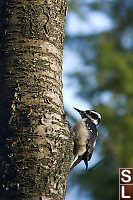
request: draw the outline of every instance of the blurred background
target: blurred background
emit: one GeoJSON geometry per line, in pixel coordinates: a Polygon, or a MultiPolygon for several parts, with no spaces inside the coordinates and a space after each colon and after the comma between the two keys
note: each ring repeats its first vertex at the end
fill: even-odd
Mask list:
{"type": "Polygon", "coordinates": [[[102,122],[98,129],[99,129],[99,136],[95,150],[89,165],[88,171],[86,173],[84,163],[82,162],[73,169],[68,179],[68,184],[66,200],[118,200],[118,167],[133,167],[133,0],[68,0],[69,10],[66,19],[66,26],[65,31],[66,35],[65,42],[63,68],[63,81],[64,87],[63,91],[65,107],[69,122],[73,125],[81,118],[72,107],[76,107],[83,110],[92,108],[102,114],[102,122]]]}

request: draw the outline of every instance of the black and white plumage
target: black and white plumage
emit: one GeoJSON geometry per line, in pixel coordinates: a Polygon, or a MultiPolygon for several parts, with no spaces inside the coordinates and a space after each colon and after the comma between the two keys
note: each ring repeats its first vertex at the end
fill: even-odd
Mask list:
{"type": "Polygon", "coordinates": [[[71,169],[75,167],[76,165],[80,163],[81,160],[84,160],[86,167],[86,171],[88,168],[88,161],[91,159],[94,147],[96,143],[96,140],[98,136],[98,134],[96,126],[100,123],[101,119],[101,115],[95,111],[94,110],[90,110],[82,111],[76,108],[73,108],[77,111],[78,111],[82,118],[81,120],[77,122],[77,123],[73,129],[74,151],[73,149],[74,157],[74,159],[71,165],[71,169]]]}

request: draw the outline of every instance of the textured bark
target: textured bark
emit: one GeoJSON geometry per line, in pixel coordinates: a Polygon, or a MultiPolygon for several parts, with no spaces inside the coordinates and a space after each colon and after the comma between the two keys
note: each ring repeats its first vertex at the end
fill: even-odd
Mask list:
{"type": "Polygon", "coordinates": [[[66,0],[0,0],[0,90],[0,154],[0,200],[56,200],[63,200],[65,197],[66,182],[69,171],[72,153],[71,148],[71,144],[70,129],[65,119],[62,94],[62,63],[64,36],[64,24],[66,5],[66,0]]]}

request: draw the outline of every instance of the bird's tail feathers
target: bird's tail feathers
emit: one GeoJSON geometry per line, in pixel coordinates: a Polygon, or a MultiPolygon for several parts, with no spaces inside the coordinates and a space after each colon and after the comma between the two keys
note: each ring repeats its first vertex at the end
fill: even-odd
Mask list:
{"type": "Polygon", "coordinates": [[[76,156],[74,160],[71,165],[70,170],[72,170],[75,166],[81,162],[82,158],[82,156],[76,156]]]}

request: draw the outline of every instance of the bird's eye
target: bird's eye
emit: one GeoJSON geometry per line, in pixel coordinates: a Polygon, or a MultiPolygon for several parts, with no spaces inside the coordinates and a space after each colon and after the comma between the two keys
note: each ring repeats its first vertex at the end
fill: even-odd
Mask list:
{"type": "Polygon", "coordinates": [[[90,111],[85,111],[87,112],[85,113],[90,115],[90,111]]]}

